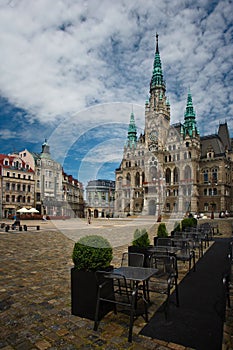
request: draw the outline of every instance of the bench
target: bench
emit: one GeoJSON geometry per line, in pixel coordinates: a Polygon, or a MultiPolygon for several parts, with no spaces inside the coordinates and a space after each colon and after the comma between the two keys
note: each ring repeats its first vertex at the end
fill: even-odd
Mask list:
{"type": "Polygon", "coordinates": [[[40,226],[38,225],[24,225],[24,231],[27,231],[29,227],[30,228],[35,228],[36,230],[40,230],[40,226]]]}
{"type": "Polygon", "coordinates": [[[23,228],[20,224],[20,226],[11,225],[11,227],[8,223],[6,226],[5,224],[5,232],[9,232],[9,230],[16,231],[18,229],[20,231],[24,230],[23,229],[23,228]]]}

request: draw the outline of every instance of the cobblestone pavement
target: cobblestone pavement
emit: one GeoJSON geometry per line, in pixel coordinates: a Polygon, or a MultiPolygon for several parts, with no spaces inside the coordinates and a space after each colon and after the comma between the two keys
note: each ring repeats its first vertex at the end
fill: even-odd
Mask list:
{"type": "MultiPolygon", "coordinates": [[[[62,349],[66,350],[81,349],[104,349],[108,350],[123,349],[156,349],[163,350],[170,349],[183,350],[187,349],[180,345],[157,340],[153,340],[138,334],[144,324],[144,320],[139,317],[135,322],[133,330],[133,343],[127,343],[128,329],[128,317],[121,314],[115,315],[111,313],[104,317],[97,332],[93,331],[93,321],[71,315],[70,296],[70,270],[73,265],[71,258],[74,243],[80,235],[89,234],[99,234],[106,235],[113,244],[114,250],[114,257],[113,264],[118,265],[123,251],[127,251],[134,229],[140,225],[149,229],[151,238],[155,235],[156,225],[148,219],[142,219],[140,222],[136,220],[96,220],[89,225],[83,220],[69,220],[57,223],[43,222],[37,222],[41,227],[40,232],[31,227],[26,231],[0,232],[0,241],[1,257],[0,272],[1,276],[0,285],[0,325],[1,329],[0,342],[0,349],[7,350],[49,350],[62,349]]],[[[227,317],[224,330],[223,350],[233,349],[233,314],[232,309],[227,309],[227,317]]],[[[223,236],[231,236],[233,219],[219,220],[220,232],[223,236]]],[[[150,309],[151,316],[163,300],[157,295],[150,309]]],[[[187,272],[184,268],[183,275],[187,272]]]]}

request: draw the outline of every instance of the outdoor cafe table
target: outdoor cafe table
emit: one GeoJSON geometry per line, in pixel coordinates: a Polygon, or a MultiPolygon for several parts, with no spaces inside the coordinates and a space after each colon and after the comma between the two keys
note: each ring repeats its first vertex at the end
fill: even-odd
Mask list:
{"type": "Polygon", "coordinates": [[[140,267],[126,266],[117,268],[114,268],[113,273],[117,273],[123,275],[126,279],[135,283],[137,288],[138,288],[139,283],[143,283],[143,294],[146,302],[147,301],[149,300],[149,294],[146,298],[146,293],[148,294],[148,291],[146,285],[150,278],[158,272],[158,269],[154,268],[140,267]]]}

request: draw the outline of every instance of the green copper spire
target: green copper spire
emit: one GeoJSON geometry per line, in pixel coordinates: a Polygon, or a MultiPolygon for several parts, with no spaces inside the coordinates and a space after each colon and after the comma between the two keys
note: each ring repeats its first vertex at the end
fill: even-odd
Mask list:
{"type": "Polygon", "coordinates": [[[150,86],[151,90],[152,89],[156,87],[160,87],[163,86],[165,89],[165,84],[163,79],[162,66],[160,58],[158,43],[158,35],[156,32],[156,50],[154,60],[153,70],[152,75],[150,86]]]}
{"type": "Polygon", "coordinates": [[[188,93],[187,101],[186,110],[184,114],[184,118],[185,120],[184,124],[185,134],[189,134],[191,137],[193,134],[194,133],[198,133],[197,130],[195,116],[195,112],[193,107],[192,96],[190,90],[188,93]]]}
{"type": "Polygon", "coordinates": [[[131,146],[136,143],[137,139],[137,129],[135,123],[134,114],[132,111],[130,118],[130,123],[128,129],[128,145],[131,146]]]}
{"type": "Polygon", "coordinates": [[[186,120],[192,118],[190,119],[195,119],[195,114],[193,106],[191,93],[189,90],[187,100],[186,111],[184,115],[185,119],[186,120]]]}

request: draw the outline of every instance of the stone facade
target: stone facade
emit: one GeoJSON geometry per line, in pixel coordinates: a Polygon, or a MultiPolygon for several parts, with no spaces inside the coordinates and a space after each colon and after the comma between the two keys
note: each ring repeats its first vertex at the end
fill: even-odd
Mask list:
{"type": "Polygon", "coordinates": [[[33,207],[35,202],[34,201],[34,172],[30,165],[22,160],[17,154],[13,155],[9,155],[1,154],[0,157],[0,218],[7,218],[10,216],[16,215],[17,211],[23,207],[29,209],[33,207]]]}
{"type": "Polygon", "coordinates": [[[153,70],[150,86],[150,95],[145,104],[145,132],[138,137],[134,116],[131,112],[127,141],[124,148],[122,162],[116,171],[115,216],[138,215],[154,215],[159,221],[162,215],[177,218],[182,217],[189,212],[194,213],[203,213],[207,215],[217,215],[222,211],[233,212],[233,192],[232,179],[233,163],[232,140],[229,135],[227,123],[220,124],[217,134],[201,137],[197,127],[196,118],[190,90],[188,93],[186,109],[184,115],[184,123],[170,124],[170,105],[166,95],[166,87],[163,75],[158,44],[158,34],[156,40],[156,47],[153,70]]]}
{"type": "Polygon", "coordinates": [[[31,166],[35,173],[35,208],[43,215],[45,214],[51,217],[67,216],[72,217],[84,217],[84,192],[82,184],[71,176],[66,174],[63,170],[61,164],[52,159],[50,152],[50,148],[46,140],[42,145],[42,149],[41,153],[30,152],[26,149],[20,152],[19,153],[20,157],[31,166]]]}

